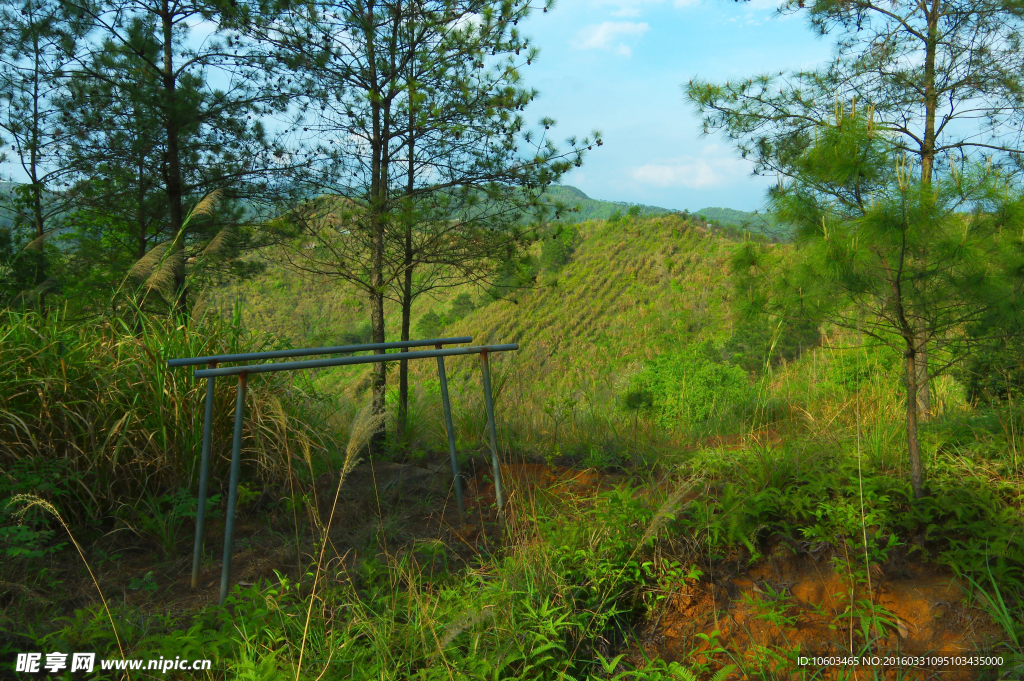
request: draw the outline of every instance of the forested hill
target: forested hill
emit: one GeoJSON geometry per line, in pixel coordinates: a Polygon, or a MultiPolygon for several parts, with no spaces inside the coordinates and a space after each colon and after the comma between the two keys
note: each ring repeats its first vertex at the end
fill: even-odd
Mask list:
{"type": "MultiPolygon", "coordinates": [[[[689,214],[689,211],[680,211],[654,206],[593,199],[579,189],[568,185],[560,185],[549,189],[547,195],[550,201],[562,202],[576,210],[573,212],[564,214],[561,221],[567,223],[580,223],[589,220],[610,220],[614,222],[618,217],[628,215],[631,209],[640,216],[651,217],[676,213],[689,214]]],[[[761,235],[773,241],[787,241],[792,233],[792,228],[779,222],[770,215],[765,213],[743,211],[731,208],[707,207],[693,213],[715,226],[739,230],[761,235]]]]}
{"type": "Polygon", "coordinates": [[[784,241],[789,239],[794,231],[792,227],[781,223],[770,214],[755,212],[742,211],[730,208],[708,207],[697,211],[698,215],[710,222],[723,226],[747,231],[765,236],[774,241],[784,241]]]}
{"type": "Polygon", "coordinates": [[[560,201],[576,210],[562,216],[562,222],[571,223],[580,223],[589,220],[601,220],[614,219],[618,216],[625,216],[632,207],[636,206],[642,216],[668,215],[677,211],[658,207],[620,202],[593,199],[577,188],[567,185],[559,185],[549,189],[546,195],[551,202],[560,201]]]}

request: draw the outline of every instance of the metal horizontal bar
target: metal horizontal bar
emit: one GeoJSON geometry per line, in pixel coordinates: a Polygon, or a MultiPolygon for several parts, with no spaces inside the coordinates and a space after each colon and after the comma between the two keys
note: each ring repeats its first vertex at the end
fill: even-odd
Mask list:
{"type": "Polygon", "coordinates": [[[220,355],[168,360],[168,366],[173,367],[187,366],[214,362],[223,363],[293,357],[323,354],[332,354],[376,350],[468,343],[472,342],[472,337],[468,336],[447,338],[403,341],[342,346],[324,347],[236,354],[230,355],[220,355]]]}
{"type": "Polygon", "coordinates": [[[271,364],[265,364],[198,370],[194,372],[196,378],[270,372],[372,363],[401,360],[475,354],[483,352],[497,352],[519,350],[519,344],[504,344],[501,345],[468,347],[386,354],[366,355],[332,359],[309,360],[271,364]]]}

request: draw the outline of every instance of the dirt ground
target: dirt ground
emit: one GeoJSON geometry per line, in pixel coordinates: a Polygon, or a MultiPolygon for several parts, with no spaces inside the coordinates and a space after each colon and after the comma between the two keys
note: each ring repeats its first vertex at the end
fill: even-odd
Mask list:
{"type": "Polygon", "coordinates": [[[823,678],[945,679],[962,680],[982,678],[984,669],[934,659],[975,655],[975,651],[988,650],[1000,639],[1000,631],[983,611],[965,604],[966,589],[951,575],[909,562],[896,567],[871,566],[871,584],[859,583],[830,564],[807,555],[795,555],[782,544],[743,574],[678,584],[660,613],[642,628],[640,645],[629,655],[635,664],[652,657],[677,660],[714,661],[723,664],[742,661],[746,668],[786,674],[802,666],[825,667],[823,678]],[[815,665],[814,658],[848,658],[843,664],[815,665]],[[877,664],[863,664],[865,658],[876,658],[877,664]],[[849,664],[849,657],[858,658],[859,664],[849,664]],[[801,666],[800,657],[809,659],[801,666]]]}

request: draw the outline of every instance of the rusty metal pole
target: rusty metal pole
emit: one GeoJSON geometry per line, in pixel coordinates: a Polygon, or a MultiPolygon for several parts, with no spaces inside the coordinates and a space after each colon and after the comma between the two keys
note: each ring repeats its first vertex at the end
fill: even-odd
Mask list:
{"type": "MultiPolygon", "coordinates": [[[[465,516],[461,478],[459,469],[454,431],[445,369],[444,358],[440,355],[437,360],[443,409],[445,420],[453,478],[460,521],[465,524],[466,520],[465,516]]],[[[437,345],[436,349],[442,349],[442,345],[437,345]]]]}
{"type": "MultiPolygon", "coordinates": [[[[208,486],[209,472],[209,460],[212,438],[212,427],[215,396],[215,377],[210,376],[207,381],[202,448],[201,453],[199,486],[193,561],[191,581],[191,588],[197,588],[202,555],[205,521],[205,506],[208,486]]],[[[206,366],[211,369],[217,367],[217,362],[211,361],[206,366]]]]}
{"type": "Polygon", "coordinates": [[[481,349],[480,356],[485,403],[488,422],[489,438],[490,442],[499,525],[504,528],[503,501],[503,493],[501,476],[496,443],[496,433],[491,385],[489,368],[488,353],[487,349],[481,349]]]}
{"type": "Polygon", "coordinates": [[[220,589],[220,606],[225,603],[229,587],[234,532],[240,470],[240,453],[242,437],[242,429],[244,416],[247,379],[247,373],[240,373],[238,379],[231,465],[230,472],[228,504],[226,514],[225,536],[223,554],[222,574],[220,589]]]}

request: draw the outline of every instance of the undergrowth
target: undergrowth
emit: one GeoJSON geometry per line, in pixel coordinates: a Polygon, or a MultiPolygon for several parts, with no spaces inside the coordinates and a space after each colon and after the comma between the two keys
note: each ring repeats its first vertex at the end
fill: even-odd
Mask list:
{"type": "MultiPolygon", "coordinates": [[[[503,534],[481,516],[469,558],[404,523],[409,509],[432,501],[401,496],[352,503],[353,512],[377,525],[353,550],[330,532],[315,485],[352,458],[339,443],[368,394],[356,369],[252,377],[243,445],[242,507],[263,500],[272,542],[294,546],[294,567],[233,589],[226,608],[159,609],[172,581],[166,576],[192,530],[204,385],[186,369],[167,369],[166,359],[277,348],[271,337],[245,333],[239,319],[212,315],[184,327],[168,319],[106,320],[92,327],[26,313],[3,313],[0,333],[0,500],[35,495],[53,504],[69,523],[66,530],[39,506],[0,508],[1,624],[24,633],[0,640],[6,654],[26,649],[91,650],[113,656],[210,658],[216,662],[209,679],[487,679],[491,681],[633,679],[824,678],[822,672],[798,666],[785,638],[806,618],[817,618],[842,635],[840,653],[869,654],[907,626],[871,596],[876,579],[922,567],[957,578],[969,593],[966,608],[984,612],[1002,635],[995,645],[1010,675],[1024,666],[1023,421],[1014,391],[989,390],[993,398],[974,402],[958,377],[933,380],[933,414],[920,430],[929,495],[914,501],[907,481],[898,362],[887,350],[829,328],[818,336],[732,323],[709,272],[728,255],[729,245],[675,219],[580,226],[584,239],[559,254],[544,287],[515,310],[505,303],[433,306],[472,327],[479,342],[537,331],[527,352],[492,359],[493,383],[501,455],[540,465],[596,469],[611,489],[586,499],[564,494],[517,497],[503,534]],[[781,557],[807,559],[843,578],[838,608],[801,606],[783,584],[763,582],[740,598],[720,595],[724,582],[781,557]],[[111,535],[154,555],[144,568],[121,571],[121,597],[63,602],[60,596],[80,566],[68,528],[86,549],[91,570],[122,570],[111,535]],[[674,662],[652,641],[682,593],[711,595],[710,625],[695,632],[674,662]],[[784,643],[739,646],[742,627],[724,634],[729,604],[742,604],[784,643]],[[651,240],[668,234],[689,246],[683,250],[651,240]]],[[[423,363],[413,371],[413,402],[406,431],[372,460],[440,470],[449,456],[436,375],[423,363]]],[[[461,462],[489,466],[486,419],[476,363],[454,357],[449,365],[456,445],[461,462]]],[[[235,384],[220,379],[216,392],[213,480],[224,481],[235,384]]],[[[223,487],[213,490],[208,510],[215,521],[223,501],[223,487]]]]}
{"type": "MultiPolygon", "coordinates": [[[[0,552],[15,560],[0,567],[0,576],[29,567],[26,560],[58,551],[65,542],[45,518],[34,512],[16,524],[3,506],[12,495],[32,492],[57,506],[75,530],[90,535],[126,528],[149,541],[162,552],[170,554],[191,529],[198,475],[205,383],[192,377],[192,368],[168,369],[168,359],[272,349],[272,338],[245,333],[236,319],[202,318],[186,326],[167,318],[111,319],[96,325],[65,320],[62,314],[0,312],[0,486],[0,552]]],[[[242,450],[245,479],[281,485],[291,475],[307,478],[327,468],[335,450],[334,403],[305,386],[300,376],[254,377],[250,383],[242,450]]],[[[211,479],[224,482],[229,461],[223,445],[231,439],[235,392],[234,383],[221,379],[215,393],[211,479]]]]}

